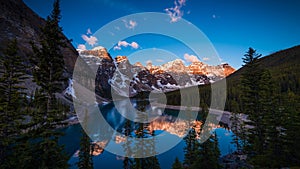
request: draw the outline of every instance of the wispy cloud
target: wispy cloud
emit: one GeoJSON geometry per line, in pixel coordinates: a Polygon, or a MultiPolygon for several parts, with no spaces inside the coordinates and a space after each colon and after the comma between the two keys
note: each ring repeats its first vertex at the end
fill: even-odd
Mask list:
{"type": "Polygon", "coordinates": [[[181,19],[184,13],[183,10],[180,9],[185,5],[186,1],[187,0],[175,0],[174,3],[175,6],[170,8],[166,8],[165,10],[168,15],[170,16],[171,20],[171,22],[176,22],[181,19]]]}
{"type": "Polygon", "coordinates": [[[116,46],[112,49],[117,50],[121,50],[121,47],[120,46],[116,46]]]}
{"type": "Polygon", "coordinates": [[[203,61],[207,61],[211,59],[207,57],[205,57],[204,56],[203,61]]]}
{"type": "Polygon", "coordinates": [[[120,50],[123,48],[121,47],[126,47],[130,46],[135,49],[138,49],[139,48],[139,44],[137,42],[133,42],[129,43],[126,41],[119,41],[117,45],[112,49],[116,50],[120,50]]]}
{"type": "Polygon", "coordinates": [[[131,29],[133,29],[138,25],[136,21],[132,20],[126,21],[128,20],[123,20],[124,23],[126,28],[131,29]]]}
{"type": "Polygon", "coordinates": [[[82,39],[86,41],[86,43],[87,43],[92,46],[93,46],[97,43],[98,39],[94,36],[90,35],[92,36],[83,35],[80,37],[84,38],[82,39]]]}
{"type": "Polygon", "coordinates": [[[135,28],[137,26],[137,22],[132,20],[130,20],[129,23],[129,28],[135,28]]]}
{"type": "Polygon", "coordinates": [[[157,62],[166,62],[162,59],[158,59],[154,60],[157,62]]]}
{"type": "Polygon", "coordinates": [[[83,44],[79,44],[77,47],[77,49],[82,50],[86,50],[86,46],[83,44]]]}
{"type": "Polygon", "coordinates": [[[184,59],[188,62],[195,62],[199,61],[198,57],[194,55],[191,55],[187,53],[184,54],[184,59]]]}
{"type": "Polygon", "coordinates": [[[212,17],[214,19],[220,19],[222,17],[219,15],[213,14],[212,17]]]}
{"type": "Polygon", "coordinates": [[[82,39],[87,43],[92,46],[93,46],[97,43],[98,39],[94,36],[91,35],[92,33],[90,28],[88,28],[85,36],[84,34],[80,36],[82,37],[82,39]]]}
{"type": "Polygon", "coordinates": [[[126,47],[130,44],[128,42],[124,41],[119,41],[118,44],[118,46],[122,46],[126,47]]]}
{"type": "Polygon", "coordinates": [[[87,35],[91,35],[92,33],[90,28],[88,28],[87,31],[86,35],[87,33],[87,35]]]}

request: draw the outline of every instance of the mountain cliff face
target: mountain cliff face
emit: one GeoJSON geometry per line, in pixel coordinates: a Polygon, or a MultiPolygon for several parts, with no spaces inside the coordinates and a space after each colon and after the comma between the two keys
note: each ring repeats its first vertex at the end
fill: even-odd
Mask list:
{"type": "MultiPolygon", "coordinates": [[[[41,32],[40,28],[45,24],[45,20],[39,16],[28,7],[24,3],[22,0],[7,0],[3,1],[0,1],[0,55],[6,47],[7,42],[15,38],[17,39],[20,50],[18,54],[26,58],[33,53],[29,42],[32,41],[36,44],[39,44],[39,36],[41,32]]],[[[77,58],[78,54],[76,50],[69,41],[65,38],[67,42],[67,47],[62,50],[68,74],[71,74],[73,72],[73,68],[77,58]]]]}
{"type": "Polygon", "coordinates": [[[216,77],[223,78],[229,75],[235,71],[236,70],[229,65],[227,63],[215,66],[211,66],[200,61],[196,61],[187,66],[186,67],[181,59],[177,59],[175,60],[167,63],[160,66],[147,66],[148,69],[152,70],[151,72],[163,71],[166,72],[183,73],[187,73],[190,75],[205,75],[211,77],[216,77]]]}
{"type": "Polygon", "coordinates": [[[98,46],[100,47],[97,47],[92,50],[88,50],[80,51],[81,55],[99,58],[102,58],[108,60],[112,60],[111,56],[110,56],[107,51],[104,47],[98,46]]]}
{"type": "Polygon", "coordinates": [[[131,97],[141,92],[146,91],[163,92],[175,90],[181,88],[190,86],[208,84],[223,78],[235,71],[232,67],[227,64],[224,64],[215,66],[211,66],[201,62],[195,62],[188,66],[185,66],[183,61],[179,59],[157,66],[150,63],[144,66],[139,62],[132,64],[129,61],[126,56],[118,56],[113,59],[107,52],[105,48],[101,47],[97,47],[91,50],[79,51],[82,59],[92,67],[97,66],[97,73],[95,81],[96,87],[96,93],[102,97],[107,98],[112,98],[111,93],[126,97],[131,97]]]}

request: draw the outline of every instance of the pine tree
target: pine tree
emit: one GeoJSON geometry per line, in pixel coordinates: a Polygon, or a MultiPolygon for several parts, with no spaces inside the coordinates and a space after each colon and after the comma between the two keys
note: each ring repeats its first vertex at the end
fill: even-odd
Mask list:
{"type": "Polygon", "coordinates": [[[243,62],[244,64],[245,62],[245,66],[250,67],[255,66],[257,61],[262,55],[255,52],[257,51],[255,50],[254,49],[250,47],[244,56],[244,58],[242,58],[243,62]]]}
{"type": "Polygon", "coordinates": [[[24,104],[26,101],[26,93],[24,93],[24,88],[21,83],[27,78],[26,73],[26,67],[24,63],[26,61],[18,55],[18,50],[17,43],[16,39],[10,42],[9,42],[7,47],[3,54],[0,57],[0,107],[0,157],[0,168],[13,168],[14,165],[16,165],[16,161],[13,156],[15,155],[17,144],[19,144],[19,140],[17,139],[22,132],[24,118],[26,114],[23,108],[24,104]]]}
{"type": "Polygon", "coordinates": [[[66,80],[63,75],[65,65],[63,57],[61,53],[61,48],[65,47],[65,43],[61,27],[58,25],[61,18],[60,11],[59,0],[54,1],[52,13],[47,17],[45,25],[41,28],[42,32],[40,39],[40,47],[32,43],[32,47],[34,54],[30,59],[31,62],[34,66],[33,73],[34,81],[40,86],[39,93],[39,97],[34,98],[36,104],[32,111],[31,131],[30,130],[31,137],[40,141],[35,142],[35,147],[34,160],[31,162],[36,166],[42,168],[67,168],[68,166],[67,161],[68,159],[63,150],[63,146],[58,144],[58,138],[63,134],[55,130],[58,125],[62,124],[61,122],[65,117],[65,112],[58,107],[58,103],[54,93],[61,91],[62,87],[66,80]]]}
{"type": "MultiPolygon", "coordinates": [[[[156,169],[160,169],[160,165],[157,157],[155,155],[150,157],[145,158],[146,162],[146,165],[142,167],[146,168],[145,169],[149,168],[156,169]]],[[[146,144],[147,144],[146,146],[148,147],[146,151],[147,151],[151,154],[156,154],[155,147],[155,136],[153,131],[151,134],[150,132],[151,138],[152,139],[147,140],[146,144]]],[[[147,129],[149,132],[148,128],[147,129]]]]}
{"type": "MultiPolygon", "coordinates": [[[[77,164],[79,169],[93,169],[93,161],[92,156],[93,148],[91,143],[90,140],[89,136],[87,135],[83,129],[82,130],[82,134],[80,143],[79,158],[79,162],[77,164]]],[[[86,124],[87,122],[88,115],[87,114],[87,110],[86,110],[83,124],[86,124]]],[[[83,128],[87,129],[86,126],[83,128]]]]}
{"type": "Polygon", "coordinates": [[[218,142],[217,135],[215,132],[210,138],[199,146],[198,155],[198,157],[194,159],[194,163],[188,168],[192,169],[196,169],[200,168],[207,169],[216,169],[220,168],[219,161],[220,152],[218,142]]]}
{"type": "Polygon", "coordinates": [[[177,156],[172,166],[172,169],[183,169],[181,162],[179,160],[177,156]]]}
{"type": "Polygon", "coordinates": [[[249,115],[250,122],[247,123],[254,128],[248,129],[246,140],[248,153],[251,153],[252,157],[250,159],[256,168],[281,168],[287,159],[284,152],[286,140],[284,137],[284,133],[285,129],[284,124],[285,119],[288,115],[285,117],[280,108],[280,102],[276,101],[277,96],[273,93],[276,93],[274,83],[271,81],[272,77],[269,71],[265,69],[257,67],[256,56],[261,56],[256,54],[255,50],[249,50],[245,56],[244,61],[246,63],[245,67],[245,71],[242,76],[242,91],[243,111],[249,115]]]}
{"type": "Polygon", "coordinates": [[[281,153],[279,153],[275,150],[274,152],[274,145],[279,143],[280,141],[279,137],[279,133],[277,129],[278,126],[280,126],[280,115],[276,113],[274,106],[275,108],[275,106],[273,102],[274,101],[274,97],[272,95],[273,91],[272,91],[274,87],[273,86],[271,82],[271,76],[268,70],[262,70],[261,76],[260,79],[258,86],[259,105],[260,107],[259,109],[261,113],[261,117],[260,118],[265,129],[264,130],[264,138],[263,143],[259,143],[263,145],[264,151],[263,151],[255,157],[254,157],[253,161],[256,166],[263,167],[270,167],[278,162],[277,158],[281,156],[281,153]],[[272,152],[271,154],[269,153],[272,152]]]}
{"type": "Polygon", "coordinates": [[[241,82],[243,110],[242,110],[245,114],[249,115],[250,120],[247,124],[254,127],[248,130],[249,134],[248,133],[249,138],[247,138],[247,145],[244,145],[246,149],[255,153],[261,154],[263,152],[264,136],[264,128],[262,119],[263,115],[260,104],[259,87],[261,76],[263,71],[259,68],[257,62],[261,55],[256,53],[255,49],[250,48],[244,56],[243,61],[245,64],[245,69],[243,73],[242,72],[241,82]]]}
{"type": "Polygon", "coordinates": [[[55,0],[53,7],[53,10],[50,16],[47,17],[46,24],[42,29],[42,33],[40,38],[40,42],[41,48],[37,47],[36,45],[32,43],[32,47],[35,55],[31,58],[31,62],[34,64],[33,75],[35,82],[40,86],[42,90],[45,94],[47,99],[47,112],[53,111],[55,102],[55,93],[60,91],[62,89],[63,83],[65,83],[67,79],[65,78],[63,74],[65,67],[64,61],[61,49],[66,46],[66,40],[65,42],[62,32],[62,28],[58,25],[61,18],[59,5],[60,1],[59,0],[55,0]]]}
{"type": "MultiPolygon", "coordinates": [[[[63,134],[54,128],[51,128],[45,116],[45,112],[47,105],[47,100],[42,90],[40,89],[36,89],[34,96],[30,105],[31,106],[28,111],[28,115],[31,117],[30,120],[26,125],[27,131],[24,135],[24,137],[28,138],[28,141],[23,144],[28,145],[27,151],[31,152],[26,156],[27,160],[25,164],[24,163],[22,168],[26,168],[30,169],[33,165],[38,168],[68,168],[68,163],[67,165],[68,157],[64,151],[64,147],[58,144],[58,138],[63,134]]],[[[57,109],[61,112],[62,110],[57,109]]]]}
{"type": "MultiPolygon", "coordinates": [[[[136,144],[134,150],[133,148],[134,154],[145,155],[152,154],[156,154],[155,151],[155,140],[154,133],[149,131],[149,123],[147,123],[135,122],[135,123],[138,127],[135,132],[137,138],[147,138],[152,137],[152,139],[145,139],[141,140],[138,144],[136,144]]],[[[140,158],[135,158],[133,161],[132,168],[135,169],[145,169],[149,168],[156,169],[160,169],[160,165],[158,160],[156,156],[150,156],[152,157],[140,158]]],[[[137,102],[137,108],[140,112],[137,118],[141,120],[142,121],[147,119],[148,118],[146,113],[147,113],[146,108],[149,103],[149,101],[142,100],[137,102]]],[[[147,97],[142,92],[141,98],[145,99],[147,97]]],[[[124,131],[127,132],[129,131],[124,131]]]]}
{"type": "Polygon", "coordinates": [[[123,169],[132,169],[133,164],[133,160],[131,158],[127,157],[132,154],[131,150],[131,146],[130,146],[132,142],[131,139],[131,135],[132,129],[131,121],[127,119],[126,120],[124,128],[125,129],[124,134],[126,137],[127,135],[127,139],[126,141],[124,145],[123,143],[123,147],[125,154],[125,156],[123,162],[123,169]],[[130,137],[128,137],[129,135],[130,137]]]}
{"type": "Polygon", "coordinates": [[[232,114],[231,119],[230,117],[231,125],[230,130],[234,133],[233,137],[233,141],[232,142],[237,148],[237,150],[241,150],[241,140],[240,136],[242,131],[241,132],[241,127],[242,123],[237,112],[238,112],[238,105],[236,101],[234,100],[232,100],[230,104],[230,111],[232,114]]]}
{"type": "Polygon", "coordinates": [[[298,164],[295,159],[299,159],[296,154],[299,154],[299,145],[298,147],[299,139],[298,134],[293,131],[299,130],[299,114],[298,116],[299,104],[294,104],[298,102],[297,101],[292,92],[288,91],[288,94],[277,92],[276,91],[274,86],[274,82],[271,81],[271,76],[269,72],[265,70],[262,74],[261,78],[261,82],[259,85],[260,91],[259,91],[261,111],[264,113],[263,120],[265,128],[265,137],[264,152],[260,154],[253,158],[253,162],[256,167],[263,168],[280,168],[293,165],[292,164],[299,165],[299,160],[298,164]],[[295,153],[291,153],[292,150],[295,153]]]}
{"type": "Polygon", "coordinates": [[[290,166],[299,166],[300,164],[300,145],[299,147],[300,137],[299,133],[300,127],[300,112],[299,114],[300,106],[300,99],[299,95],[297,95],[289,89],[288,89],[287,93],[282,95],[281,105],[280,109],[285,118],[285,123],[283,127],[282,136],[286,141],[284,142],[286,146],[287,146],[285,151],[284,152],[286,155],[286,163],[290,166]]]}
{"type": "Polygon", "coordinates": [[[219,147],[218,134],[217,136],[216,130],[212,136],[213,142],[213,148],[214,152],[213,150],[214,154],[213,152],[214,156],[214,158],[217,162],[218,161],[221,154],[219,147]]]}
{"type": "Polygon", "coordinates": [[[188,132],[188,133],[186,137],[184,139],[186,145],[184,149],[184,160],[183,165],[188,167],[194,164],[195,159],[197,159],[198,155],[199,143],[196,137],[197,137],[197,134],[194,127],[188,132]]]}

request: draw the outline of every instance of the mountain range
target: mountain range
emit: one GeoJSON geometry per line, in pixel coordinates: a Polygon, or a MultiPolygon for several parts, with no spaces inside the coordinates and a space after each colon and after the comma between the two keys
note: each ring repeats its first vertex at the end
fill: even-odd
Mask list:
{"type": "Polygon", "coordinates": [[[150,63],[144,66],[139,62],[132,64],[130,62],[126,56],[118,56],[113,59],[104,47],[99,46],[91,50],[87,50],[79,51],[80,57],[91,67],[97,69],[96,80],[96,91],[99,96],[106,98],[111,98],[111,92],[124,97],[132,97],[141,92],[148,91],[163,92],[175,90],[181,88],[198,85],[209,84],[224,78],[236,70],[228,64],[222,64],[214,66],[208,65],[200,61],[194,62],[187,66],[184,63],[180,58],[161,65],[153,65],[150,63]]]}
{"type": "MultiPolygon", "coordinates": [[[[300,45],[294,47],[282,50],[260,58],[257,62],[257,69],[265,69],[269,71],[271,75],[271,80],[275,87],[278,93],[285,93],[292,92],[298,96],[300,93],[300,56],[300,45]]],[[[233,101],[236,102],[241,102],[240,98],[241,92],[240,85],[241,87],[241,75],[248,68],[244,66],[225,78],[226,86],[226,90],[225,92],[227,96],[226,100],[225,109],[229,110],[233,101]]],[[[213,87],[216,91],[218,88],[222,89],[224,83],[219,83],[219,81],[210,85],[204,85],[198,86],[199,93],[204,101],[208,105],[210,105],[212,101],[211,98],[212,93],[212,89],[213,87]]],[[[166,93],[166,97],[169,105],[180,105],[180,96],[182,92],[188,95],[192,95],[190,88],[186,88],[180,91],[178,90],[171,91],[166,93]]]]}
{"type": "MultiPolygon", "coordinates": [[[[174,60],[162,65],[154,65],[150,64],[144,65],[140,63],[130,63],[126,56],[118,56],[114,58],[109,54],[105,48],[101,47],[97,47],[92,50],[79,51],[80,56],[66,36],[67,46],[62,51],[66,65],[66,73],[68,78],[72,78],[74,66],[77,59],[84,60],[87,65],[94,67],[97,71],[96,80],[90,83],[96,83],[96,93],[106,98],[111,98],[111,92],[123,96],[133,96],[142,91],[148,91],[167,92],[167,97],[172,98],[179,88],[183,88],[196,85],[199,85],[199,91],[208,91],[207,88],[210,88],[210,84],[226,77],[228,89],[228,93],[235,90],[235,87],[239,85],[240,81],[240,75],[246,69],[243,67],[236,71],[229,64],[213,65],[208,65],[202,62],[194,62],[189,65],[185,65],[181,60],[174,60]]],[[[45,24],[45,20],[39,16],[33,11],[21,0],[0,1],[0,55],[5,48],[8,41],[17,38],[19,50],[19,55],[28,58],[32,53],[30,41],[39,44],[39,38],[41,34],[41,27],[45,24]]],[[[282,92],[291,89],[296,93],[299,93],[299,55],[300,47],[298,46],[292,48],[280,51],[260,59],[259,65],[270,70],[273,80],[278,82],[282,87],[282,92]]],[[[33,82],[28,82],[27,87],[32,86],[33,82]]]]}
{"type": "MultiPolygon", "coordinates": [[[[144,65],[137,63],[131,64],[126,56],[118,56],[113,59],[104,47],[97,47],[91,50],[80,51],[80,57],[78,58],[78,53],[69,40],[64,36],[67,43],[66,47],[61,50],[64,57],[66,68],[66,74],[67,78],[72,78],[74,66],[77,59],[83,59],[88,65],[98,70],[95,81],[97,94],[105,98],[111,98],[111,92],[121,96],[133,96],[142,91],[153,91],[162,92],[171,91],[176,89],[190,86],[208,84],[219,80],[229,75],[235,71],[230,65],[226,64],[211,66],[201,62],[194,62],[186,67],[182,60],[177,59],[162,65],[154,65],[150,64],[144,65]]],[[[39,38],[42,33],[41,28],[45,24],[45,20],[39,16],[33,11],[21,0],[8,0],[6,1],[1,1],[0,10],[0,55],[10,40],[17,39],[19,50],[18,54],[27,59],[32,55],[31,41],[39,46],[39,38]]],[[[30,89],[29,93],[35,90],[36,85],[32,81],[32,77],[26,81],[26,87],[30,89]]]]}

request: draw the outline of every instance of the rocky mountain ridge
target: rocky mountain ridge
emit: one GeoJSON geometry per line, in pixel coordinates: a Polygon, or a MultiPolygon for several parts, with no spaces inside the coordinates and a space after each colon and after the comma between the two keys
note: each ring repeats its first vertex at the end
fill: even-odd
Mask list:
{"type": "Polygon", "coordinates": [[[95,81],[97,94],[105,98],[111,98],[113,93],[125,97],[132,97],[143,91],[165,92],[191,86],[209,84],[226,77],[227,76],[236,70],[227,64],[223,64],[215,66],[211,66],[199,61],[200,62],[194,62],[187,66],[185,66],[182,60],[178,59],[158,66],[150,64],[150,63],[144,66],[139,62],[132,65],[126,56],[118,56],[113,59],[104,47],[98,47],[91,50],[79,51],[81,58],[92,67],[97,66],[97,72],[95,81]]]}
{"type": "MultiPolygon", "coordinates": [[[[0,55],[5,48],[7,44],[10,40],[17,39],[19,49],[19,55],[25,58],[27,58],[32,54],[32,50],[30,42],[32,42],[39,45],[39,38],[42,33],[40,28],[45,24],[45,20],[39,16],[32,10],[21,0],[6,0],[0,2],[0,55]]],[[[63,50],[62,48],[62,53],[64,57],[67,72],[71,75],[77,58],[78,54],[76,50],[68,39],[64,35],[67,46],[63,50]]]]}

